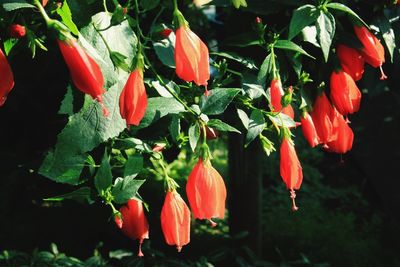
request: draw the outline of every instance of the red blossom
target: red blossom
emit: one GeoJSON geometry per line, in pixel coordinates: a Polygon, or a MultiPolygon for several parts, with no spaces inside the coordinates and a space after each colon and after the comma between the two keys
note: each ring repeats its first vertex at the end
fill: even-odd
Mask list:
{"type": "Polygon", "coordinates": [[[13,88],[14,86],[14,78],[12,70],[6,57],[1,49],[0,50],[0,107],[3,106],[6,100],[8,95],[13,88]]]}
{"type": "MultiPolygon", "coordinates": [[[[125,206],[120,207],[120,212],[122,216],[122,226],[121,230],[125,235],[134,240],[139,239],[139,247],[138,256],[144,256],[141,250],[141,246],[144,240],[149,238],[149,226],[147,220],[145,216],[143,204],[142,202],[134,199],[130,199],[125,206]]],[[[117,226],[119,221],[116,220],[117,226]]]]}
{"type": "Polygon", "coordinates": [[[361,93],[352,77],[348,74],[342,70],[337,71],[333,71],[331,75],[330,82],[330,96],[332,101],[334,105],[337,109],[342,115],[346,115],[351,114],[358,111],[360,107],[361,97],[361,93]]]}
{"type": "Polygon", "coordinates": [[[9,33],[12,38],[19,39],[23,38],[26,34],[26,27],[22,25],[18,24],[12,24],[9,29],[9,33]]]}
{"type": "Polygon", "coordinates": [[[143,117],[144,117],[148,102],[145,88],[143,78],[143,72],[140,68],[136,68],[130,75],[121,93],[119,101],[120,107],[120,113],[122,118],[126,119],[127,126],[132,125],[138,126],[143,117]]]}
{"type": "Polygon", "coordinates": [[[189,203],[195,218],[210,220],[213,225],[212,218],[224,218],[225,214],[226,189],[224,181],[220,174],[215,170],[208,159],[204,160],[200,158],[197,163],[189,175],[186,187],[186,192],[188,197],[189,203]]]}
{"type": "Polygon", "coordinates": [[[104,80],[103,75],[99,66],[85,50],[79,45],[75,39],[70,39],[65,41],[57,40],[60,50],[63,56],[69,70],[73,83],[79,90],[95,99],[101,104],[103,108],[103,112],[104,116],[108,116],[109,113],[102,102],[103,101],[102,96],[105,92],[104,87],[104,80]]]}
{"type": "Polygon", "coordinates": [[[178,77],[185,81],[189,82],[193,81],[199,86],[203,85],[206,86],[210,77],[209,59],[209,55],[208,48],[196,34],[191,31],[189,27],[184,25],[179,27],[176,33],[175,53],[174,54],[176,69],[176,73],[178,77]]]}
{"type": "Polygon", "coordinates": [[[363,57],[357,50],[347,46],[341,44],[337,46],[336,52],[339,59],[342,67],[344,71],[350,75],[355,81],[357,81],[361,79],[364,72],[364,59],[363,57]]]}
{"type": "Polygon", "coordinates": [[[170,245],[175,245],[179,253],[183,246],[188,244],[190,241],[190,211],[186,204],[179,194],[175,190],[167,192],[161,213],[161,224],[163,233],[167,244],[170,245]]]}
{"type": "Polygon", "coordinates": [[[308,112],[304,111],[300,119],[301,119],[301,126],[303,134],[305,138],[311,147],[315,147],[316,146],[320,143],[318,135],[313,121],[311,116],[308,112]]]}

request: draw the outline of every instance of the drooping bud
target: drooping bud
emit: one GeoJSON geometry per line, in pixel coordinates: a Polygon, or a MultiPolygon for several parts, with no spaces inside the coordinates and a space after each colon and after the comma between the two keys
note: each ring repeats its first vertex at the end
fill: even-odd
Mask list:
{"type": "Polygon", "coordinates": [[[381,81],[387,78],[382,69],[382,65],[385,61],[385,52],[383,47],[379,40],[364,26],[354,26],[354,31],[361,43],[362,43],[363,47],[360,51],[366,62],[375,68],[379,67],[381,71],[381,81]]]}
{"type": "MultiPolygon", "coordinates": [[[[144,256],[141,249],[142,244],[144,240],[149,238],[149,226],[147,220],[145,216],[143,204],[142,202],[134,199],[130,199],[125,206],[120,207],[120,212],[122,216],[122,222],[123,220],[121,231],[130,238],[134,240],[139,239],[139,245],[138,256],[144,256]]],[[[116,221],[118,226],[117,219],[116,221]]]]}
{"type": "Polygon", "coordinates": [[[314,103],[313,110],[311,113],[311,116],[315,126],[319,139],[322,144],[326,144],[331,141],[334,140],[335,136],[333,132],[333,128],[332,121],[334,112],[334,108],[328,99],[324,92],[317,97],[314,103]]]}
{"type": "Polygon", "coordinates": [[[186,204],[179,194],[174,190],[167,192],[161,213],[161,224],[163,233],[167,244],[170,245],[175,245],[179,253],[183,246],[188,244],[190,241],[190,211],[186,204]]]}
{"type": "Polygon", "coordinates": [[[224,218],[225,214],[226,189],[224,181],[220,174],[213,168],[209,159],[204,160],[200,157],[197,163],[189,175],[186,187],[186,191],[190,206],[195,218],[208,220],[213,224],[212,218],[224,218]]]}
{"type": "Polygon", "coordinates": [[[352,130],[348,125],[348,123],[344,118],[339,112],[335,111],[333,119],[333,130],[335,133],[336,138],[330,142],[328,142],[326,147],[324,148],[329,152],[331,152],[343,154],[351,150],[353,143],[354,138],[354,134],[352,130]]]}
{"type": "Polygon", "coordinates": [[[176,39],[174,56],[175,60],[176,72],[177,76],[183,80],[189,82],[193,81],[196,85],[200,86],[202,85],[207,86],[208,82],[210,78],[209,55],[208,48],[196,34],[192,32],[187,25],[180,25],[176,32],[176,39]]]}
{"type": "Polygon", "coordinates": [[[286,185],[287,189],[289,189],[291,194],[292,204],[292,210],[297,212],[298,208],[295,202],[295,198],[296,196],[294,190],[298,190],[300,188],[303,178],[302,168],[296,152],[294,146],[293,142],[288,136],[284,136],[281,143],[280,152],[280,173],[283,180],[286,185]]]}
{"type": "Polygon", "coordinates": [[[69,70],[74,85],[78,89],[84,93],[89,95],[100,103],[103,109],[103,113],[106,118],[110,112],[106,108],[103,103],[102,95],[105,93],[104,87],[104,80],[103,75],[100,68],[97,63],[93,59],[78,43],[75,39],[67,39],[65,40],[57,40],[60,50],[63,56],[69,70]]]}
{"type": "Polygon", "coordinates": [[[160,35],[164,37],[164,38],[168,38],[171,33],[172,33],[172,29],[168,28],[166,28],[160,31],[160,35]]]}
{"type": "MultiPolygon", "coordinates": [[[[274,79],[271,81],[270,90],[270,95],[272,110],[274,112],[281,112],[285,114],[293,119],[294,117],[294,111],[291,105],[289,104],[283,108],[282,103],[282,97],[284,93],[280,79],[274,79]]],[[[289,92],[290,96],[288,97],[291,97],[292,92],[289,92]]]]}
{"type": "Polygon", "coordinates": [[[130,75],[121,93],[119,101],[120,110],[121,118],[126,119],[127,127],[131,125],[138,125],[144,116],[147,108],[148,103],[147,96],[144,84],[143,77],[143,72],[140,68],[136,68],[130,75]]]}
{"type": "Polygon", "coordinates": [[[311,147],[315,147],[316,146],[320,143],[319,139],[314,123],[310,114],[306,111],[303,111],[301,117],[301,126],[303,134],[305,138],[311,147]]]}
{"type": "Polygon", "coordinates": [[[342,70],[337,71],[333,71],[331,75],[330,82],[330,96],[333,103],[336,108],[342,115],[346,115],[351,114],[358,111],[360,107],[361,97],[361,93],[356,84],[351,76],[342,70]]]}
{"type": "Polygon", "coordinates": [[[14,86],[14,78],[12,70],[6,57],[1,49],[0,50],[0,107],[3,106],[6,100],[8,95],[13,88],[14,86]]]}
{"type": "Polygon", "coordinates": [[[341,44],[337,46],[336,52],[343,70],[347,73],[356,81],[357,81],[361,79],[364,72],[364,59],[363,57],[357,50],[347,46],[341,44]]]}

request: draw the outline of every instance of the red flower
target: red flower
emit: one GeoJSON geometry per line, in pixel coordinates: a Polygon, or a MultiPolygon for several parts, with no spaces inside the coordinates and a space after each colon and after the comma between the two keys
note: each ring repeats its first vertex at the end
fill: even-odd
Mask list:
{"type": "Polygon", "coordinates": [[[335,111],[334,115],[333,124],[333,130],[335,133],[336,138],[332,141],[327,143],[327,145],[325,148],[327,151],[332,152],[339,153],[343,154],[351,150],[353,143],[354,138],[354,134],[352,130],[348,125],[348,124],[342,115],[335,111]]]}
{"type": "Polygon", "coordinates": [[[89,94],[101,104],[103,108],[103,112],[105,116],[108,116],[108,110],[104,106],[102,102],[102,94],[106,92],[103,88],[104,82],[103,76],[100,68],[96,62],[90,57],[76,41],[75,39],[64,40],[66,41],[57,40],[57,41],[62,54],[70,72],[72,80],[75,86],[81,91],[86,94],[89,94]]]}
{"type": "Polygon", "coordinates": [[[122,118],[126,119],[127,125],[129,128],[129,125],[139,125],[140,121],[144,117],[148,102],[145,88],[143,80],[143,72],[140,68],[136,68],[130,75],[124,87],[120,96],[119,102],[120,106],[120,113],[122,118]]]}
{"type": "Polygon", "coordinates": [[[175,190],[167,192],[163,207],[161,213],[161,224],[163,233],[167,244],[170,245],[176,245],[178,252],[180,252],[183,246],[190,242],[190,211],[186,204],[179,194],[175,190]]]}
{"type": "Polygon", "coordinates": [[[333,117],[334,108],[329,101],[324,91],[315,101],[311,115],[313,121],[318,135],[320,139],[320,143],[326,144],[334,139],[332,121],[333,117]]]}
{"type": "Polygon", "coordinates": [[[312,118],[309,113],[305,111],[305,112],[302,113],[301,120],[301,127],[305,138],[311,147],[315,147],[316,146],[320,143],[318,135],[313,121],[312,118]]]}
{"type": "Polygon", "coordinates": [[[174,52],[176,70],[176,74],[182,79],[188,82],[194,81],[198,86],[202,85],[206,86],[210,77],[209,62],[209,53],[207,47],[196,34],[191,31],[189,27],[183,25],[178,28],[176,32],[175,54],[174,52]]]}
{"type": "Polygon", "coordinates": [[[24,26],[17,24],[12,24],[9,29],[9,33],[12,38],[20,39],[26,35],[26,30],[25,26],[24,26]]]}
{"type": "MultiPolygon", "coordinates": [[[[149,228],[147,220],[145,216],[144,210],[142,202],[137,200],[132,199],[127,202],[127,205],[120,207],[120,212],[122,216],[122,232],[130,238],[135,240],[138,239],[140,244],[139,247],[138,256],[143,256],[141,249],[142,244],[144,239],[149,239],[149,228]]],[[[117,225],[120,223],[116,220],[117,225]]]]}
{"type": "Polygon", "coordinates": [[[385,52],[383,47],[379,40],[364,26],[354,26],[355,33],[362,44],[363,48],[361,49],[361,53],[367,63],[374,67],[380,67],[381,73],[381,78],[382,80],[387,78],[382,69],[382,65],[385,61],[385,52]]]}
{"type": "MultiPolygon", "coordinates": [[[[206,130],[206,136],[207,140],[213,140],[218,138],[219,134],[220,134],[218,130],[211,128],[212,127],[205,126],[206,130]]],[[[203,131],[201,133],[203,136],[203,131]]]]}
{"type": "Polygon", "coordinates": [[[200,157],[198,162],[193,169],[188,178],[186,190],[190,206],[195,218],[202,219],[209,219],[213,226],[217,225],[212,220],[212,218],[224,218],[225,214],[226,189],[224,181],[220,174],[213,168],[208,158],[204,163],[200,157]]]}
{"type": "Polygon", "coordinates": [[[44,8],[47,4],[49,0],[41,0],[42,5],[44,8]]]}
{"type": "Polygon", "coordinates": [[[333,103],[339,112],[343,115],[351,114],[358,111],[360,106],[361,98],[361,93],[356,84],[351,76],[342,70],[338,71],[338,72],[334,71],[332,72],[330,82],[330,93],[331,99],[333,103]]]}
{"type": "Polygon", "coordinates": [[[294,111],[291,105],[290,104],[285,107],[282,107],[281,100],[284,93],[281,82],[279,79],[274,79],[271,81],[270,90],[270,95],[272,110],[274,112],[280,112],[280,111],[293,119],[294,119],[294,111]]]}
{"type": "Polygon", "coordinates": [[[343,45],[338,45],[336,51],[338,57],[340,61],[342,67],[344,71],[350,75],[355,81],[357,81],[361,79],[364,72],[364,59],[362,56],[357,50],[347,46],[343,45]]]}
{"type": "Polygon", "coordinates": [[[291,139],[287,137],[284,137],[281,144],[280,151],[280,174],[286,186],[291,192],[291,196],[293,203],[292,209],[295,211],[298,209],[294,201],[295,196],[294,189],[298,190],[301,185],[303,177],[302,168],[298,158],[295,150],[294,145],[291,139]]]}
{"type": "Polygon", "coordinates": [[[12,89],[14,86],[14,80],[13,73],[6,57],[1,49],[0,50],[0,107],[3,106],[6,100],[9,93],[12,89]]]}

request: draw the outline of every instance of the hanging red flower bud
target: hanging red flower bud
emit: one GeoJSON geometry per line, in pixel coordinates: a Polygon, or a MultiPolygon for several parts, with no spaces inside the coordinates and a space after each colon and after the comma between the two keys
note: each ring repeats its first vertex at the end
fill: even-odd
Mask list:
{"type": "Polygon", "coordinates": [[[42,5],[44,8],[47,4],[49,0],[41,0],[42,5]]]}
{"type": "Polygon", "coordinates": [[[224,181],[220,174],[213,168],[209,159],[204,160],[200,157],[199,159],[189,176],[186,187],[186,192],[188,197],[189,203],[195,218],[202,219],[208,219],[214,227],[216,225],[212,220],[212,218],[224,218],[225,214],[226,189],[224,181]]]}
{"type": "Polygon", "coordinates": [[[176,32],[175,54],[174,52],[176,69],[176,73],[178,77],[188,82],[194,81],[198,86],[202,85],[207,86],[208,81],[210,77],[209,60],[209,53],[207,47],[196,34],[191,31],[189,27],[185,25],[181,25],[176,32]]]}
{"type": "Polygon", "coordinates": [[[344,71],[350,75],[355,81],[357,81],[361,79],[364,72],[364,59],[360,53],[357,50],[347,46],[341,44],[337,46],[336,52],[339,59],[342,67],[344,71]]]}
{"type": "Polygon", "coordinates": [[[333,140],[335,137],[333,134],[332,118],[334,110],[334,108],[329,101],[325,93],[324,92],[316,98],[311,115],[313,121],[319,138],[321,143],[325,144],[333,140]]]}
{"type": "Polygon", "coordinates": [[[360,107],[361,97],[361,93],[356,84],[351,76],[342,70],[337,71],[339,72],[333,71],[330,80],[330,93],[331,99],[334,105],[337,109],[342,115],[346,115],[351,114],[358,111],[360,107]]]}
{"type": "Polygon", "coordinates": [[[167,244],[170,245],[176,245],[178,252],[181,252],[182,246],[187,245],[190,241],[190,211],[186,204],[179,194],[175,190],[167,192],[163,207],[161,213],[161,224],[163,233],[167,244]]]}
{"type": "Polygon", "coordinates": [[[20,39],[26,35],[26,30],[25,26],[23,26],[19,24],[12,24],[9,29],[9,33],[11,37],[16,39],[20,39]]]}
{"type": "Polygon", "coordinates": [[[129,125],[138,125],[144,116],[148,104],[146,92],[143,80],[143,72],[140,68],[136,68],[130,75],[126,83],[120,96],[119,105],[120,103],[120,113],[122,118],[126,119],[127,125],[129,128],[129,125]]]}
{"type": "Polygon", "coordinates": [[[14,80],[13,73],[10,66],[8,61],[2,50],[0,48],[0,107],[3,106],[6,100],[8,95],[14,86],[14,80]]]}
{"type": "MultiPolygon", "coordinates": [[[[215,129],[211,128],[207,126],[205,126],[206,130],[206,136],[207,140],[213,140],[218,138],[219,134],[219,132],[215,129]]],[[[201,133],[203,136],[203,131],[201,133]]]]}
{"type": "Polygon", "coordinates": [[[362,26],[354,26],[355,33],[362,44],[363,48],[361,49],[361,53],[367,63],[376,68],[379,67],[381,71],[381,80],[388,78],[383,72],[382,65],[385,61],[385,53],[384,48],[380,42],[366,27],[362,26]]]}
{"type": "Polygon", "coordinates": [[[114,220],[117,226],[117,227],[121,229],[123,225],[123,221],[121,216],[123,216],[119,213],[114,215],[114,220]]]}
{"type": "Polygon", "coordinates": [[[289,103],[287,106],[283,107],[281,101],[284,94],[284,93],[281,82],[279,79],[274,79],[271,81],[270,90],[270,94],[272,110],[274,112],[280,112],[280,111],[286,115],[294,119],[294,111],[291,105],[289,103]]]}
{"type": "Polygon", "coordinates": [[[291,193],[292,203],[292,210],[294,211],[299,210],[295,203],[295,194],[294,190],[298,190],[301,185],[303,177],[302,168],[296,153],[292,140],[288,137],[284,136],[281,144],[280,151],[280,173],[283,180],[286,185],[287,189],[289,189],[291,193]]]}
{"type": "Polygon", "coordinates": [[[89,56],[77,42],[75,39],[69,39],[64,41],[57,40],[59,47],[66,63],[71,75],[72,80],[74,84],[79,90],[95,99],[102,105],[103,111],[104,116],[108,116],[109,113],[102,102],[102,94],[106,92],[103,88],[104,83],[104,79],[100,68],[96,62],[89,56]]]}
{"type": "Polygon", "coordinates": [[[306,111],[304,111],[300,119],[301,119],[301,126],[303,134],[305,138],[311,147],[315,147],[316,146],[320,143],[319,140],[319,139],[314,123],[310,114],[306,111]]]}
{"type": "Polygon", "coordinates": [[[143,204],[141,201],[130,199],[125,206],[120,207],[120,212],[122,216],[122,220],[123,222],[121,231],[130,238],[135,240],[138,239],[140,244],[139,247],[138,256],[144,256],[141,250],[141,246],[144,240],[149,238],[149,228],[147,220],[145,216],[143,204]]]}
{"type": "Polygon", "coordinates": [[[333,141],[329,142],[325,148],[327,151],[332,152],[343,154],[351,150],[353,143],[354,138],[354,134],[352,130],[348,125],[347,121],[344,118],[339,112],[335,111],[334,113],[333,126],[333,130],[335,133],[336,138],[333,141]]]}

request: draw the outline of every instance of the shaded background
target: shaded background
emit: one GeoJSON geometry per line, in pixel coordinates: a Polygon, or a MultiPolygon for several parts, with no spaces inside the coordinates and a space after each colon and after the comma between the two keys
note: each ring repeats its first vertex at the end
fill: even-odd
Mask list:
{"type": "MultiPolygon", "coordinates": [[[[19,255],[20,259],[28,257],[40,259],[43,255],[32,253],[35,249],[48,251],[51,243],[57,244],[60,251],[83,260],[92,257],[89,263],[100,267],[106,260],[110,265],[123,266],[205,266],[209,263],[219,266],[399,266],[400,232],[399,219],[400,201],[398,172],[400,159],[400,146],[397,140],[400,131],[399,86],[397,80],[400,64],[385,64],[384,68],[389,77],[388,82],[380,82],[378,70],[367,67],[363,78],[358,84],[363,93],[361,110],[350,118],[355,137],[353,150],[342,156],[308,148],[299,130],[295,131],[297,148],[304,172],[304,182],[297,199],[300,210],[296,213],[290,212],[290,199],[279,175],[278,153],[265,158],[256,142],[245,151],[239,144],[243,143],[242,136],[222,136],[219,140],[210,142],[214,152],[214,164],[226,179],[229,187],[229,212],[227,221],[221,221],[217,229],[211,229],[206,223],[195,221],[191,243],[178,255],[174,248],[165,245],[159,224],[159,213],[163,200],[162,182],[149,182],[141,190],[142,197],[150,203],[149,219],[151,230],[150,241],[145,241],[145,260],[129,256],[120,259],[109,251],[122,250],[136,252],[136,244],[121,234],[110,219],[110,211],[99,202],[89,206],[69,201],[58,203],[44,202],[44,198],[72,191],[73,187],[57,184],[36,173],[47,150],[54,146],[57,136],[67,121],[67,117],[57,114],[69,77],[61,56],[53,43],[46,54],[40,53],[33,61],[26,51],[12,56],[11,63],[15,76],[16,85],[5,105],[0,110],[0,148],[0,250],[4,259],[5,251],[17,250],[26,254],[19,255]]],[[[255,16],[253,12],[219,10],[217,18],[220,23],[209,22],[210,31],[203,25],[193,25],[193,29],[206,39],[223,40],[232,35],[248,31],[255,16]]],[[[183,184],[194,162],[180,157],[173,150],[165,156],[174,164],[172,176],[183,184]]],[[[260,14],[264,20],[284,23],[291,10],[284,10],[277,14],[260,14]]],[[[265,52],[251,48],[235,50],[262,63],[265,52]]],[[[362,9],[353,6],[368,22],[371,18],[367,10],[373,6],[364,1],[365,5],[362,9]]],[[[397,48],[393,62],[399,61],[397,48]]],[[[200,15],[193,10],[193,19],[200,15]]],[[[307,51],[315,49],[304,44],[307,51]]],[[[399,25],[393,24],[396,31],[399,25]]]]}

